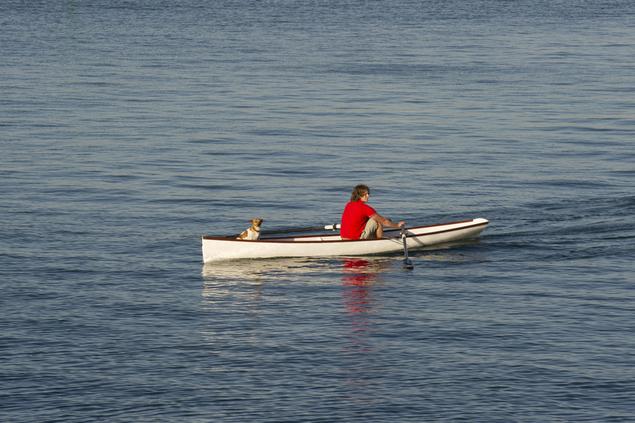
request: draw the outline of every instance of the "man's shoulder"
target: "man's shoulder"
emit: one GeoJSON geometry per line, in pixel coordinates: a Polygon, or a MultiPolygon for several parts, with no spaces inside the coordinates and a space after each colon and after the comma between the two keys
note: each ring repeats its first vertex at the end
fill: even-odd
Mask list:
{"type": "Polygon", "coordinates": [[[368,204],[367,203],[363,203],[364,208],[369,212],[373,212],[371,213],[376,214],[376,212],[374,208],[368,204]]]}

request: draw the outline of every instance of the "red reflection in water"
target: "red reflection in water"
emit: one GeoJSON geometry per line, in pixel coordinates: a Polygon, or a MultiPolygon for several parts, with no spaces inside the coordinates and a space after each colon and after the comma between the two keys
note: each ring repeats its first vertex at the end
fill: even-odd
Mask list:
{"type": "Polygon", "coordinates": [[[377,277],[376,273],[372,272],[369,261],[362,259],[346,259],[344,262],[343,285],[349,288],[344,291],[345,302],[347,309],[350,313],[366,313],[370,311],[371,307],[371,286],[377,277]]]}
{"type": "Polygon", "coordinates": [[[368,338],[371,330],[371,320],[370,316],[375,305],[372,295],[372,290],[377,278],[378,269],[375,263],[365,259],[355,258],[356,259],[344,259],[342,276],[343,290],[342,289],[343,300],[346,310],[350,317],[350,343],[347,349],[356,353],[368,353],[373,350],[368,338]]]}

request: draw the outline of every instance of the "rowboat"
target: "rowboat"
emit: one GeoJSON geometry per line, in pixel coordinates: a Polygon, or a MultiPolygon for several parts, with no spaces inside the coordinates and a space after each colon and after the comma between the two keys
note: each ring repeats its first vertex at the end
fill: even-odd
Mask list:
{"type": "MultiPolygon", "coordinates": [[[[398,230],[386,230],[382,239],[364,240],[342,240],[339,234],[324,234],[280,237],[276,236],[263,236],[258,240],[248,240],[236,239],[235,235],[229,236],[214,236],[206,235],[202,236],[202,248],[203,262],[208,263],[229,260],[292,257],[358,256],[391,253],[403,251],[404,245],[404,239],[398,230]]],[[[450,242],[465,240],[477,237],[486,227],[490,221],[482,218],[424,226],[408,227],[405,233],[405,243],[408,249],[417,249],[450,242]]]]}

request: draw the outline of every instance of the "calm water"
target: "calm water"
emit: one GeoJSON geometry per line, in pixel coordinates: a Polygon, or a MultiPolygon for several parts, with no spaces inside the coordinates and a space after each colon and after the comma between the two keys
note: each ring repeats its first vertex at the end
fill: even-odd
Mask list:
{"type": "Polygon", "coordinates": [[[4,1],[0,6],[0,307],[0,420],[8,422],[228,422],[635,421],[635,266],[635,149],[635,4],[631,1],[212,1],[4,1]],[[416,269],[404,272],[399,256],[241,262],[202,266],[199,235],[240,232],[254,215],[264,217],[266,228],[323,224],[336,221],[353,185],[361,182],[372,186],[372,204],[385,215],[417,225],[483,216],[492,222],[479,240],[437,250],[410,252],[416,269]]]}

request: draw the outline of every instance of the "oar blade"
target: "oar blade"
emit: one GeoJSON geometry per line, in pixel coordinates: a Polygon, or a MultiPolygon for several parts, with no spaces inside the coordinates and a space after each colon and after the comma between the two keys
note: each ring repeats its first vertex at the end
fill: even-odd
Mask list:
{"type": "Polygon", "coordinates": [[[408,256],[408,251],[406,229],[407,228],[403,227],[401,229],[401,236],[403,244],[404,257],[403,264],[404,269],[413,269],[414,265],[408,256]]]}

